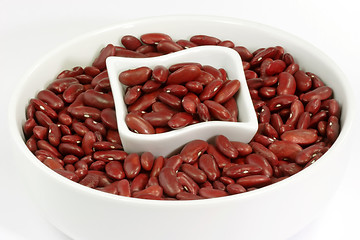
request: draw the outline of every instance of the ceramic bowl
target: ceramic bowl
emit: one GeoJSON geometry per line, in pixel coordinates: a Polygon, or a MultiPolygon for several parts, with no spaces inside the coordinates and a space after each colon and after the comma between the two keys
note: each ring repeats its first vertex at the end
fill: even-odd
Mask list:
{"type": "Polygon", "coordinates": [[[17,85],[9,109],[9,126],[13,139],[14,156],[29,191],[40,212],[56,227],[71,238],[88,240],[95,239],[221,239],[225,237],[232,239],[284,239],[293,235],[314,219],[322,211],[333,194],[343,171],[339,171],[339,158],[343,167],[347,160],[342,158],[343,153],[347,151],[347,142],[354,119],[354,101],[349,83],[339,67],[325,54],[312,45],[288,33],[266,25],[232,18],[205,16],[168,16],[143,19],[122,23],[84,35],[61,46],[47,55],[32,68],[17,85]],[[339,102],[342,108],[341,125],[341,133],[331,148],[314,164],[293,176],[282,181],[257,190],[221,198],[190,201],[170,201],[146,200],[117,196],[94,190],[71,181],[57,174],[40,162],[25,146],[22,126],[25,121],[25,109],[29,100],[48,85],[60,71],[79,65],[84,66],[90,65],[98,52],[109,43],[118,44],[123,35],[130,34],[137,36],[151,32],[160,32],[169,34],[174,39],[186,39],[197,34],[203,34],[215,36],[221,39],[229,39],[254,51],[259,48],[280,45],[293,55],[302,68],[315,73],[329,86],[334,89],[334,96],[339,102]]]}

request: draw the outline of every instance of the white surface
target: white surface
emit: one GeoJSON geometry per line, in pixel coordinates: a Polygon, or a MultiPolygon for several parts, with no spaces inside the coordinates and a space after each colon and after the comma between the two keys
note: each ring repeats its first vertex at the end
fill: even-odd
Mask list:
{"type": "MultiPolygon", "coordinates": [[[[5,155],[1,156],[0,179],[0,239],[48,239],[60,240],[69,239],[42,218],[27,197],[21,181],[17,173],[7,145],[8,133],[5,113],[8,107],[8,100],[11,94],[12,83],[17,81],[26,70],[45,54],[56,46],[81,34],[105,26],[140,17],[170,14],[208,14],[237,17],[265,23],[290,32],[314,44],[333,58],[349,77],[356,95],[359,96],[359,84],[358,58],[360,51],[357,45],[360,41],[359,31],[357,25],[360,20],[355,2],[350,0],[339,1],[312,1],[308,0],[296,1],[227,1],[218,2],[200,1],[184,1],[169,3],[169,1],[134,2],[124,3],[120,1],[63,1],[55,2],[34,0],[30,1],[11,1],[1,0],[0,5],[0,29],[1,43],[0,48],[1,84],[1,109],[3,113],[0,122],[2,136],[0,146],[5,155]]],[[[354,150],[344,153],[344,158],[351,158],[348,170],[343,168],[339,158],[339,171],[346,171],[346,177],[336,191],[336,195],[331,201],[327,211],[318,219],[295,236],[290,240],[313,239],[360,239],[360,234],[358,230],[358,222],[360,195],[358,170],[360,165],[354,150]]],[[[355,143],[357,139],[356,135],[360,134],[358,126],[352,136],[355,143]]]]}
{"type": "Polygon", "coordinates": [[[241,59],[236,51],[225,47],[211,46],[202,46],[197,48],[191,48],[171,54],[149,59],[145,58],[133,58],[109,57],[106,62],[114,99],[119,132],[121,137],[121,141],[125,151],[138,153],[150,151],[156,156],[167,156],[179,149],[178,148],[193,140],[200,139],[206,141],[216,135],[222,134],[228,137],[232,141],[236,141],[249,142],[254,136],[258,128],[258,124],[256,114],[254,110],[251,98],[247,87],[241,59]],[[127,111],[123,98],[126,87],[119,82],[119,74],[124,71],[142,66],[153,68],[159,64],[167,68],[174,64],[184,62],[191,62],[191,61],[199,63],[203,65],[209,65],[218,68],[224,68],[227,72],[229,79],[237,79],[242,87],[237,95],[236,100],[239,107],[239,122],[219,121],[215,121],[203,122],[180,129],[160,134],[138,134],[130,131],[125,122],[125,118],[127,111]],[[144,143],[139,146],[139,142],[144,143]],[[236,134],[239,132],[243,134],[236,134]]]}

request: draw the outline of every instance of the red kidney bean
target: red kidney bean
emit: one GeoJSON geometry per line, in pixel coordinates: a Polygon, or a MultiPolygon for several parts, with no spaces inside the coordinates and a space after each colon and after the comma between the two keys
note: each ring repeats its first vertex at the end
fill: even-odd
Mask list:
{"type": "Polygon", "coordinates": [[[187,90],[196,94],[200,94],[203,90],[203,86],[200,82],[194,81],[190,81],[185,83],[185,86],[187,90]]]}
{"type": "Polygon", "coordinates": [[[233,49],[238,52],[241,57],[242,60],[245,61],[250,61],[253,57],[253,55],[246,47],[242,46],[235,46],[233,49]]]}
{"type": "Polygon", "coordinates": [[[271,183],[271,178],[268,177],[264,175],[252,175],[244,177],[238,179],[236,182],[236,183],[241,185],[246,188],[255,187],[262,187],[267,185],[271,183]]]}
{"type": "Polygon", "coordinates": [[[50,124],[49,127],[47,137],[50,144],[56,147],[57,146],[60,144],[61,138],[61,133],[60,129],[57,124],[50,124]]]}
{"type": "Polygon", "coordinates": [[[98,186],[100,179],[99,175],[93,174],[87,174],[79,183],[82,185],[92,188],[96,188],[98,186]]]}
{"type": "Polygon", "coordinates": [[[301,101],[297,99],[296,100],[295,99],[291,105],[290,110],[291,111],[290,115],[285,124],[289,125],[296,126],[299,118],[300,116],[304,111],[304,107],[301,101]]]}
{"type": "Polygon", "coordinates": [[[214,181],[218,179],[219,178],[221,173],[220,172],[219,168],[215,160],[212,156],[213,155],[206,154],[204,154],[200,156],[199,161],[199,168],[204,171],[210,181],[214,181]]]}
{"type": "Polygon", "coordinates": [[[186,49],[188,48],[195,47],[198,45],[194,43],[187,40],[181,39],[175,42],[184,48],[186,49]]]}
{"type": "Polygon", "coordinates": [[[204,199],[201,196],[197,195],[187,192],[181,192],[177,194],[176,197],[179,200],[195,200],[204,199]]]}
{"type": "Polygon", "coordinates": [[[274,57],[277,53],[277,49],[274,47],[271,47],[264,49],[256,53],[252,59],[251,58],[250,64],[253,66],[260,64],[260,63],[265,60],[263,59],[270,58],[274,57]]]}
{"type": "Polygon", "coordinates": [[[93,145],[96,141],[96,137],[94,133],[90,131],[89,131],[87,132],[86,132],[82,140],[82,148],[84,151],[85,155],[91,155],[93,152],[93,145]]]}
{"type": "Polygon", "coordinates": [[[309,112],[303,112],[299,117],[298,122],[296,128],[299,129],[307,129],[309,127],[310,123],[311,116],[309,112]]]}
{"type": "Polygon", "coordinates": [[[131,183],[130,189],[131,193],[133,193],[145,189],[147,183],[149,178],[147,174],[143,173],[140,173],[135,177],[131,183]]]}
{"type": "Polygon", "coordinates": [[[84,156],[84,150],[79,146],[75,144],[71,143],[60,143],[59,146],[59,150],[61,154],[66,155],[74,155],[78,157],[80,157],[84,156]]]}
{"type": "Polygon", "coordinates": [[[140,85],[136,85],[138,86],[135,86],[128,88],[125,94],[124,99],[125,104],[130,105],[134,103],[141,95],[142,94],[141,89],[142,87],[140,85]]]}
{"type": "Polygon", "coordinates": [[[181,62],[183,63],[178,63],[174,64],[169,67],[169,70],[171,73],[174,72],[179,69],[185,66],[194,65],[198,67],[200,69],[202,69],[202,65],[200,63],[194,62],[181,62]]]}
{"type": "Polygon", "coordinates": [[[131,112],[139,111],[143,111],[150,107],[153,103],[155,103],[160,91],[159,90],[149,93],[147,93],[138,98],[134,103],[128,106],[128,111],[131,112]]]}
{"type": "Polygon", "coordinates": [[[147,121],[145,119],[134,113],[130,113],[126,115],[125,120],[126,123],[130,130],[131,130],[137,133],[148,134],[154,134],[155,132],[155,131],[152,125],[147,121]]]}
{"type": "Polygon", "coordinates": [[[288,106],[292,104],[291,103],[295,100],[299,98],[295,95],[280,95],[270,99],[267,103],[268,108],[269,106],[270,111],[276,111],[288,106]]]}
{"type": "Polygon", "coordinates": [[[108,78],[108,74],[107,70],[104,70],[94,77],[91,83],[91,85],[94,89],[96,86],[96,84],[97,86],[99,82],[105,79],[110,79],[108,78]]]}
{"type": "Polygon", "coordinates": [[[177,180],[184,189],[186,191],[196,195],[197,193],[198,195],[199,187],[195,181],[185,173],[181,172],[177,172],[177,180]]]}
{"type": "Polygon", "coordinates": [[[77,106],[70,109],[69,107],[68,109],[69,113],[75,118],[79,120],[84,121],[87,119],[85,118],[91,118],[97,121],[99,121],[101,118],[101,111],[98,109],[93,107],[83,106],[77,106]]]}
{"type": "Polygon", "coordinates": [[[54,169],[54,171],[63,176],[69,179],[70,180],[75,181],[73,182],[78,182],[80,180],[78,176],[74,173],[73,172],[62,169],[54,169]]]}
{"type": "Polygon", "coordinates": [[[209,111],[207,107],[204,103],[200,103],[197,105],[197,109],[196,113],[198,114],[200,120],[203,121],[210,121],[211,119],[211,117],[209,111]]]}
{"type": "Polygon", "coordinates": [[[242,185],[234,183],[233,183],[231,184],[230,184],[226,186],[226,190],[230,195],[242,193],[247,191],[246,190],[242,185]]]}
{"type": "Polygon", "coordinates": [[[335,116],[330,116],[328,120],[328,123],[326,129],[326,136],[328,140],[329,140],[331,144],[336,140],[339,134],[340,130],[340,126],[339,119],[335,116]]]}
{"type": "Polygon", "coordinates": [[[246,80],[247,84],[250,90],[251,89],[258,89],[262,87],[263,87],[264,83],[264,80],[261,78],[252,78],[254,79],[250,79],[246,80]]]}
{"type": "Polygon", "coordinates": [[[151,197],[149,198],[146,197],[147,195],[154,196],[156,200],[157,198],[161,199],[161,197],[163,194],[163,188],[157,185],[155,185],[153,186],[148,187],[143,190],[138,191],[133,193],[133,197],[140,198],[144,198],[144,197],[148,199],[152,199],[151,197]]]}
{"type": "Polygon", "coordinates": [[[332,90],[330,87],[326,86],[321,86],[323,87],[319,87],[311,91],[304,93],[301,98],[302,101],[308,102],[314,99],[324,100],[330,98],[332,94],[332,90]]]}
{"type": "Polygon", "coordinates": [[[168,77],[167,81],[167,85],[176,84],[182,84],[194,80],[200,75],[201,71],[199,67],[195,65],[186,65],[182,67],[171,73],[168,77]]]}
{"type": "Polygon", "coordinates": [[[79,83],[77,79],[72,77],[68,77],[70,78],[66,78],[58,79],[56,80],[51,83],[50,84],[47,88],[47,89],[56,93],[62,93],[72,84],[79,83]]]}
{"type": "Polygon", "coordinates": [[[57,77],[57,79],[65,78],[70,77],[74,77],[79,75],[83,73],[83,71],[84,71],[82,67],[78,66],[76,67],[75,67],[71,70],[65,70],[60,73],[57,77]]]}
{"type": "Polygon", "coordinates": [[[169,70],[165,67],[161,65],[156,65],[158,66],[155,66],[152,72],[152,78],[156,81],[162,83],[166,82],[169,74],[169,70]]]}
{"type": "Polygon", "coordinates": [[[224,174],[229,177],[234,178],[244,177],[250,175],[252,175],[260,173],[263,169],[259,165],[249,164],[236,164],[226,169],[226,171],[224,171],[224,174]]]}
{"type": "Polygon", "coordinates": [[[187,94],[188,90],[185,86],[181,85],[169,85],[165,86],[163,90],[164,90],[164,92],[174,95],[177,97],[183,97],[187,94]]]}
{"type": "Polygon", "coordinates": [[[37,94],[37,98],[45,103],[51,108],[56,111],[64,108],[64,101],[58,96],[53,92],[49,90],[45,89],[46,90],[42,90],[37,94]]]}
{"type": "Polygon", "coordinates": [[[293,175],[302,170],[302,167],[295,163],[284,163],[279,166],[279,170],[283,173],[281,174],[285,176],[289,176],[293,175]]]}
{"type": "Polygon", "coordinates": [[[174,114],[168,122],[168,126],[173,129],[177,129],[182,128],[188,125],[193,121],[193,116],[186,112],[180,112],[175,114],[174,114]]]}
{"type": "Polygon", "coordinates": [[[115,46],[111,44],[109,44],[104,48],[102,49],[99,55],[94,61],[92,64],[92,65],[100,70],[102,70],[106,68],[106,58],[110,56],[114,56],[115,54],[115,46]]]}
{"type": "Polygon", "coordinates": [[[299,65],[295,63],[293,63],[289,65],[285,70],[285,72],[290,73],[292,75],[294,75],[298,70],[299,72],[299,65]]]}
{"type": "Polygon", "coordinates": [[[313,115],[317,113],[320,109],[321,105],[321,100],[317,98],[313,99],[307,103],[304,110],[307,112],[311,113],[313,115]]]}
{"type": "Polygon", "coordinates": [[[211,99],[215,96],[222,86],[223,82],[222,80],[213,80],[213,81],[206,85],[202,92],[200,93],[199,97],[200,101],[204,101],[210,99],[211,99]]]}
{"type": "Polygon", "coordinates": [[[119,144],[113,142],[103,141],[96,141],[98,142],[94,142],[92,147],[97,151],[115,150],[121,150],[122,148],[123,147],[119,144]]]}
{"type": "Polygon", "coordinates": [[[136,51],[128,50],[129,49],[124,49],[120,47],[116,47],[115,52],[115,56],[123,57],[136,58],[145,58],[146,56],[146,55],[140,52],[138,52],[139,49],[143,47],[144,46],[140,46],[136,51]]]}
{"type": "Polygon", "coordinates": [[[259,143],[254,142],[250,142],[249,144],[252,148],[255,153],[257,153],[262,156],[273,166],[277,166],[279,162],[278,157],[272,152],[270,150],[259,143]]]}
{"type": "Polygon", "coordinates": [[[276,88],[272,87],[268,87],[264,86],[265,87],[261,87],[258,92],[260,97],[265,98],[271,98],[275,96],[276,94],[276,88]]]}
{"type": "Polygon", "coordinates": [[[36,125],[37,127],[37,124],[34,118],[29,118],[29,119],[25,121],[23,128],[24,133],[26,137],[29,137],[33,134],[33,130],[36,125]]]}
{"type": "Polygon", "coordinates": [[[160,101],[174,109],[179,110],[181,109],[181,102],[180,98],[177,97],[173,95],[166,92],[162,92],[160,93],[159,93],[158,97],[157,97],[160,101]]]}
{"type": "Polygon", "coordinates": [[[213,117],[219,120],[228,121],[232,118],[232,116],[228,110],[222,105],[214,101],[210,100],[205,100],[204,103],[208,108],[211,115],[213,117]]]}
{"type": "Polygon", "coordinates": [[[154,44],[158,43],[163,40],[172,40],[172,39],[169,35],[162,33],[148,33],[140,36],[140,39],[143,43],[148,44],[154,44]]]}
{"type": "Polygon", "coordinates": [[[266,75],[272,76],[273,75],[278,74],[284,71],[286,67],[286,63],[284,61],[280,60],[275,60],[269,64],[265,70],[266,75]]]}
{"type": "Polygon", "coordinates": [[[46,158],[43,162],[46,166],[53,170],[58,169],[64,170],[63,166],[56,160],[52,158],[46,158]]]}
{"type": "Polygon", "coordinates": [[[300,92],[305,92],[309,90],[311,88],[312,84],[311,78],[303,71],[301,69],[294,74],[294,77],[296,81],[297,90],[302,91],[300,92]]]}
{"type": "Polygon", "coordinates": [[[214,181],[212,185],[213,185],[213,189],[216,189],[225,191],[226,189],[226,188],[225,184],[218,180],[217,180],[215,181],[214,181]]]}
{"type": "Polygon", "coordinates": [[[280,137],[281,137],[281,140],[299,144],[300,145],[306,145],[314,143],[318,139],[317,132],[315,129],[294,129],[296,130],[292,130],[284,132],[280,137]]]}
{"type": "Polygon", "coordinates": [[[223,103],[224,103],[227,101],[237,93],[240,88],[240,81],[236,80],[230,80],[229,82],[224,84],[222,88],[217,92],[214,98],[214,102],[215,101],[222,104],[223,103]]]}
{"type": "Polygon", "coordinates": [[[313,128],[317,128],[315,127],[317,126],[318,122],[325,120],[328,118],[328,115],[327,111],[323,111],[323,110],[319,112],[311,117],[309,125],[309,127],[313,128]]]}
{"type": "Polygon", "coordinates": [[[238,120],[238,108],[236,100],[234,98],[230,98],[228,101],[223,104],[223,105],[229,112],[231,116],[230,120],[228,121],[237,122],[238,120]]]}
{"type": "Polygon", "coordinates": [[[172,52],[176,52],[185,49],[182,46],[171,40],[163,40],[159,42],[156,47],[158,52],[167,54],[172,52]]]}
{"type": "Polygon", "coordinates": [[[178,154],[176,155],[174,155],[165,160],[164,168],[167,167],[174,169],[177,172],[178,171],[183,161],[181,156],[178,154]]]}
{"type": "Polygon", "coordinates": [[[209,144],[207,149],[207,153],[213,156],[217,164],[220,168],[222,168],[228,164],[229,162],[230,164],[230,159],[228,158],[224,155],[214,146],[210,144],[209,144]]]}
{"type": "Polygon", "coordinates": [[[121,42],[127,50],[128,49],[134,51],[139,47],[142,45],[141,41],[137,38],[134,36],[130,35],[126,35],[121,38],[121,42]]]}
{"type": "Polygon", "coordinates": [[[164,157],[160,156],[156,158],[153,165],[152,169],[150,173],[150,177],[158,177],[159,174],[161,169],[163,168],[165,160],[164,157]]]}
{"type": "Polygon", "coordinates": [[[298,153],[295,159],[295,162],[300,165],[303,165],[309,162],[314,158],[315,158],[317,154],[323,154],[324,152],[325,146],[324,142],[320,142],[312,145],[304,149],[298,153]]]}
{"type": "Polygon", "coordinates": [[[200,99],[193,93],[190,92],[186,94],[181,101],[181,104],[185,111],[191,114],[192,114],[196,113],[197,109],[197,105],[200,103],[200,99]]]}
{"type": "Polygon", "coordinates": [[[123,179],[119,181],[117,181],[113,183],[117,189],[118,195],[123,196],[129,197],[131,196],[130,185],[128,180],[127,179],[123,179]]]}
{"type": "Polygon", "coordinates": [[[149,80],[152,74],[152,70],[150,68],[146,67],[138,67],[140,68],[131,69],[124,71],[119,74],[119,81],[123,84],[127,86],[133,86],[138,85],[144,83],[148,80],[149,80]]]}
{"type": "Polygon", "coordinates": [[[185,163],[181,165],[181,170],[185,173],[192,179],[197,183],[200,184],[206,182],[207,178],[207,176],[204,171],[198,168],[197,168],[190,164],[186,163],[185,163]]]}
{"type": "Polygon", "coordinates": [[[262,156],[259,154],[254,153],[247,155],[245,158],[245,163],[258,166],[262,169],[261,170],[259,174],[264,175],[268,177],[272,177],[273,173],[273,169],[269,162],[262,156]]]}
{"type": "Polygon", "coordinates": [[[227,192],[226,192],[222,190],[203,187],[199,190],[199,194],[201,197],[208,198],[223,197],[228,195],[227,192]]]}
{"type": "Polygon", "coordinates": [[[105,171],[107,175],[111,178],[116,180],[120,180],[124,178],[125,178],[125,172],[124,172],[122,164],[118,161],[109,161],[105,166],[105,171]]]}
{"type": "Polygon", "coordinates": [[[160,185],[163,189],[165,194],[166,194],[171,197],[173,197],[177,195],[178,193],[182,191],[182,187],[178,181],[177,178],[175,170],[171,168],[162,168],[159,174],[159,183],[160,185]]]}
{"type": "Polygon", "coordinates": [[[85,90],[84,85],[83,85],[79,83],[76,83],[71,85],[63,92],[62,97],[66,103],[72,103],[77,97],[77,96],[85,90]]]}
{"type": "Polygon", "coordinates": [[[35,109],[44,113],[50,118],[53,120],[55,120],[57,117],[58,116],[55,110],[54,110],[42,101],[38,99],[31,99],[30,102],[30,104],[34,105],[35,109]]]}
{"type": "Polygon", "coordinates": [[[216,79],[221,80],[223,80],[223,77],[221,71],[214,67],[209,65],[203,65],[202,68],[202,70],[212,75],[215,79],[216,81],[216,79]]]}
{"type": "Polygon", "coordinates": [[[263,106],[262,107],[260,111],[258,119],[259,121],[259,123],[266,123],[270,122],[271,116],[271,114],[269,108],[265,105],[263,106]]]}
{"type": "Polygon", "coordinates": [[[161,83],[158,82],[151,79],[147,81],[146,81],[141,88],[142,91],[146,93],[149,93],[155,91],[161,87],[161,83]]]}
{"type": "Polygon", "coordinates": [[[115,130],[117,129],[117,123],[115,110],[110,108],[106,108],[101,111],[101,115],[100,115],[102,123],[103,123],[105,127],[115,130]]]}
{"type": "Polygon", "coordinates": [[[185,145],[182,149],[180,153],[180,155],[182,158],[183,162],[191,164],[195,163],[198,159],[207,149],[209,144],[205,141],[201,140],[193,140],[185,145]]]}
{"type": "Polygon", "coordinates": [[[102,151],[97,151],[93,153],[93,159],[96,160],[101,160],[107,162],[115,160],[119,161],[121,160],[125,160],[128,154],[125,152],[121,150],[106,150],[102,151]]]}
{"type": "Polygon", "coordinates": [[[328,100],[321,101],[321,108],[327,110],[329,114],[329,116],[337,116],[335,117],[340,118],[340,112],[341,112],[339,104],[335,99],[326,99],[328,100]]]}
{"type": "Polygon", "coordinates": [[[272,151],[279,159],[284,160],[282,159],[294,161],[298,152],[302,151],[303,150],[301,146],[299,144],[291,142],[286,141],[282,141],[278,140],[280,141],[276,141],[273,143],[268,147],[270,151],[272,151]]]}
{"type": "Polygon", "coordinates": [[[149,171],[151,170],[154,164],[155,157],[154,156],[151,152],[145,152],[141,154],[140,160],[141,166],[144,170],[149,171]]]}
{"type": "Polygon", "coordinates": [[[190,38],[190,41],[198,45],[217,45],[222,41],[218,39],[218,38],[210,36],[204,35],[195,35],[190,38]]]}
{"type": "Polygon", "coordinates": [[[83,101],[85,105],[92,107],[94,107],[99,109],[112,108],[114,107],[114,102],[113,98],[110,94],[98,92],[92,89],[86,90],[83,96],[83,101]]]}
{"type": "Polygon", "coordinates": [[[156,112],[153,112],[145,113],[142,117],[152,125],[152,126],[157,127],[163,127],[167,126],[168,122],[174,114],[175,113],[173,113],[169,111],[160,111],[156,112]]]}
{"type": "Polygon", "coordinates": [[[127,178],[130,179],[134,178],[135,177],[140,173],[141,167],[140,159],[139,155],[135,153],[128,154],[124,161],[124,170],[127,178]]]}
{"type": "Polygon", "coordinates": [[[296,88],[296,82],[294,76],[286,72],[281,72],[278,76],[278,85],[276,89],[278,95],[291,95],[295,94],[296,88]]]}
{"type": "Polygon", "coordinates": [[[236,158],[238,155],[238,150],[233,146],[228,138],[223,135],[219,135],[215,137],[215,143],[216,147],[221,153],[230,158],[236,158]]]}
{"type": "Polygon", "coordinates": [[[38,151],[37,147],[37,143],[36,141],[37,141],[35,137],[33,136],[32,136],[26,140],[26,145],[29,150],[34,153],[37,149],[38,151]]]}

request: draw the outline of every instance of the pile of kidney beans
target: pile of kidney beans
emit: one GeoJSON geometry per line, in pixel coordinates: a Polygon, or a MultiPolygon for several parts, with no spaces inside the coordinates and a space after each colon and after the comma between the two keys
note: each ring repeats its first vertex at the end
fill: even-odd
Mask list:
{"type": "Polygon", "coordinates": [[[119,74],[119,81],[123,84],[128,87],[124,97],[124,101],[127,106],[128,114],[124,119],[129,129],[137,133],[148,134],[161,133],[176,129],[182,128],[196,123],[214,120],[237,122],[238,107],[234,96],[240,88],[240,81],[236,79],[232,80],[227,79],[227,73],[225,69],[220,69],[207,65],[202,66],[200,63],[177,63],[167,68],[161,65],[157,65],[153,69],[144,66],[124,71],[119,74]]]}
{"type": "Polygon", "coordinates": [[[291,54],[287,53],[280,46],[260,48],[253,52],[228,40],[224,41],[212,36],[196,35],[187,40],[174,40],[168,35],[161,33],[147,33],[138,38],[128,35],[121,38],[122,47],[109,44],[103,48],[91,66],[77,67],[61,72],[47,88],[38,92],[26,108],[26,121],[23,127],[27,147],[37,158],[54,171],[69,179],[85,186],[109,193],[146,199],[187,200],[218,197],[241,193],[269,185],[295,174],[313,163],[323,155],[337,138],[340,130],[340,108],[338,103],[332,96],[332,89],[326,86],[318,76],[313,73],[302,70],[291,54]],[[165,54],[200,45],[218,45],[232,48],[238,52],[242,58],[247,82],[259,123],[258,131],[250,143],[235,142],[222,135],[216,136],[212,142],[197,140],[187,143],[178,154],[169,157],[155,156],[149,152],[138,154],[124,152],[117,129],[113,98],[106,69],[105,59],[109,56],[138,57],[151,57],[165,54]]]}

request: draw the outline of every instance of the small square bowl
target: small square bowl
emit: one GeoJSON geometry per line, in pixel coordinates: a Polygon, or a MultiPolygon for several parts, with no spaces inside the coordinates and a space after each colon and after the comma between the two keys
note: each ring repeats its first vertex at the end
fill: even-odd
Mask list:
{"type": "Polygon", "coordinates": [[[258,128],[258,123],[256,115],[249,92],[245,77],[241,58],[235,50],[229,48],[218,46],[200,46],[157,57],[149,58],[108,57],[106,62],[108,71],[109,78],[115,103],[116,114],[119,134],[125,151],[139,153],[149,151],[158,156],[167,156],[177,150],[189,141],[199,139],[207,141],[213,137],[221,134],[225,135],[232,141],[249,142],[255,134],[258,128]],[[172,130],[168,132],[156,134],[141,134],[133,132],[129,129],[125,122],[125,117],[128,112],[124,100],[125,91],[127,86],[120,83],[119,78],[120,73],[127,70],[145,66],[152,68],[158,65],[162,65],[168,68],[171,65],[184,62],[196,62],[205,65],[210,65],[217,68],[224,68],[231,80],[236,79],[240,81],[240,89],[235,96],[239,111],[238,118],[238,122],[222,121],[210,121],[193,124],[180,129],[172,130]]]}

